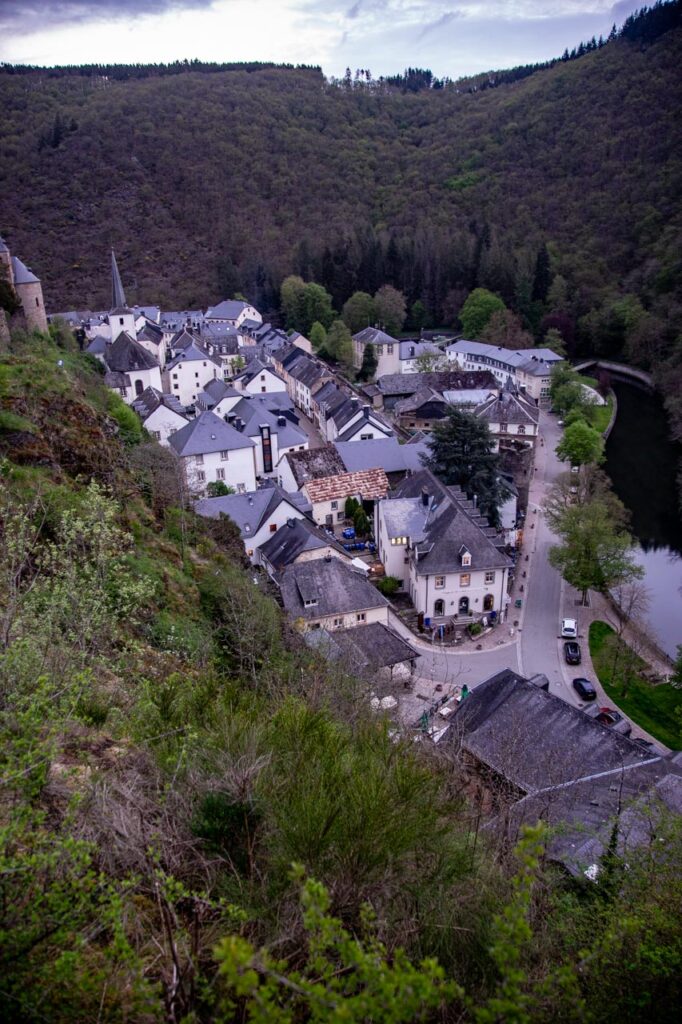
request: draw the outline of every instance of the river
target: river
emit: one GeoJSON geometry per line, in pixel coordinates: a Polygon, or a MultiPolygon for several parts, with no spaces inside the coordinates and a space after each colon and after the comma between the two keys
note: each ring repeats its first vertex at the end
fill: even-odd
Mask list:
{"type": "Polygon", "coordinates": [[[674,658],[677,645],[682,644],[682,523],[676,479],[682,455],[682,447],[669,441],[667,418],[658,397],[628,384],[614,382],[612,386],[618,401],[618,413],[614,427],[606,445],[606,469],[613,483],[614,490],[631,513],[631,531],[638,541],[636,559],[644,568],[651,601],[648,617],[661,647],[674,658]]]}

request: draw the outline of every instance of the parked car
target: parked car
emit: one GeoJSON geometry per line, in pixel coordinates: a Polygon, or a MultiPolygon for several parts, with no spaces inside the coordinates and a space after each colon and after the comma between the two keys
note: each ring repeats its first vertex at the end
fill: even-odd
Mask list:
{"type": "Polygon", "coordinates": [[[561,624],[561,638],[576,639],[578,634],[577,624],[577,620],[570,618],[563,618],[561,624]]]}
{"type": "Polygon", "coordinates": [[[588,679],[581,677],[573,678],[573,686],[576,691],[582,700],[589,701],[596,699],[597,694],[594,686],[588,679]]]}
{"type": "Polygon", "coordinates": [[[564,654],[566,663],[570,665],[579,665],[581,662],[581,652],[580,645],[574,641],[566,641],[564,644],[564,654]]]}
{"type": "Polygon", "coordinates": [[[585,712],[602,724],[628,737],[632,730],[631,723],[618,711],[609,707],[601,707],[593,706],[585,712]]]}

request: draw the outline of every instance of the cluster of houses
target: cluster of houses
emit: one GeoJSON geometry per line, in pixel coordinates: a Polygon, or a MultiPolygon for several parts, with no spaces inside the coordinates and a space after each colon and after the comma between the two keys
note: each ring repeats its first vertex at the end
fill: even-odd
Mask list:
{"type": "MultiPolygon", "coordinates": [[[[374,584],[372,572],[385,574],[425,620],[433,624],[505,618],[516,537],[516,491],[511,483],[500,530],[493,529],[471,499],[457,488],[446,487],[423,465],[430,454],[429,433],[453,406],[467,409],[487,423],[498,447],[514,451],[532,449],[538,432],[538,405],[545,398],[544,383],[557,356],[547,350],[520,353],[458,341],[444,349],[429,341],[395,339],[378,328],[368,327],[353,336],[354,362],[360,367],[367,345],[373,346],[377,367],[375,380],[357,389],[316,356],[307,338],[272,327],[247,300],[225,300],[207,309],[164,312],[157,306],[128,306],[114,253],[111,257],[111,307],[108,312],[70,311],[59,315],[83,334],[87,352],[103,363],[106,383],[136,411],[148,433],[177,458],[198,515],[215,518],[226,515],[238,525],[247,558],[270,575],[279,587],[285,609],[306,635],[319,632],[325,635],[365,627],[391,633],[391,639],[373,646],[389,661],[406,647],[389,630],[390,604],[374,584]],[[373,528],[375,564],[339,534],[350,525],[346,515],[349,498],[363,507],[373,528]]],[[[340,639],[334,648],[339,657],[344,642],[340,639]]]]}

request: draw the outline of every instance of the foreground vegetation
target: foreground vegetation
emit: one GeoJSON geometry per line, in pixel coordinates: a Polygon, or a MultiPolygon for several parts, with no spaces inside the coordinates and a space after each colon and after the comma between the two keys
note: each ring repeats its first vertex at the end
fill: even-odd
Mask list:
{"type": "Polygon", "coordinates": [[[682,691],[668,684],[653,685],[645,676],[646,664],[635,652],[619,653],[616,633],[607,623],[596,621],[590,624],[589,639],[590,654],[595,671],[607,694],[621,711],[652,736],[674,750],[682,748],[682,691]]]}
{"type": "Polygon", "coordinates": [[[682,838],[672,824],[664,856],[629,856],[626,874],[611,864],[612,885],[570,884],[542,859],[542,830],[528,836],[517,858],[481,829],[455,752],[398,741],[369,710],[368,682],[326,665],[291,633],[265,586],[243,570],[243,546],[229,521],[199,521],[185,505],[171,456],[136,429],[128,411],[103,386],[98,365],[74,351],[68,334],[14,338],[10,351],[0,354],[0,1004],[4,1020],[63,1022],[305,1020],[635,1021],[655,1011],[658,1021],[675,1020],[679,999],[682,838]]]}

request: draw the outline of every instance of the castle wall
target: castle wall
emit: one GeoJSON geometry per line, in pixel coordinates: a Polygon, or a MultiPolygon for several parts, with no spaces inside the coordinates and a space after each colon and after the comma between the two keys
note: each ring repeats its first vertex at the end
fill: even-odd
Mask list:
{"type": "Polygon", "coordinates": [[[48,329],[47,319],[43,301],[42,288],[39,282],[14,285],[16,292],[21,302],[26,323],[29,330],[36,329],[46,333],[48,329]]]}

